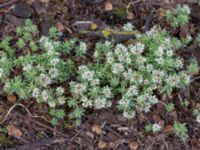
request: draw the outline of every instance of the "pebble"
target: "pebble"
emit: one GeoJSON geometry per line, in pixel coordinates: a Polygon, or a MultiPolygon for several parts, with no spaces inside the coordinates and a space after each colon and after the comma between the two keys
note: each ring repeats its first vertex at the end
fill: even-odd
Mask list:
{"type": "Polygon", "coordinates": [[[5,16],[5,20],[6,20],[12,24],[13,24],[17,26],[23,25],[25,21],[24,19],[20,19],[13,15],[7,14],[5,16]]]}
{"type": "Polygon", "coordinates": [[[33,16],[33,12],[34,12],[32,8],[28,5],[25,3],[20,3],[22,2],[18,3],[12,6],[11,9],[11,13],[16,16],[22,18],[28,18],[33,16]]]}

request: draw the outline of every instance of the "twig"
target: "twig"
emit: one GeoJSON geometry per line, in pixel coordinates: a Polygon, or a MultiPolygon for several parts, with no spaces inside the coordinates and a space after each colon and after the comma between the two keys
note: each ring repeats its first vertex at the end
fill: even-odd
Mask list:
{"type": "Polygon", "coordinates": [[[6,149],[7,150],[34,150],[41,147],[46,146],[48,147],[52,145],[53,144],[62,143],[68,141],[69,139],[54,137],[53,138],[37,141],[35,143],[31,143],[20,146],[19,147],[6,149]]]}
{"type": "Polygon", "coordinates": [[[154,138],[154,140],[151,145],[146,149],[149,150],[150,150],[155,143],[157,141],[155,140],[161,137],[163,138],[166,134],[163,134],[163,133],[159,135],[154,138]]]}
{"type": "Polygon", "coordinates": [[[168,150],[168,144],[166,142],[164,137],[162,137],[164,143],[167,150],[168,150]]]}
{"type": "Polygon", "coordinates": [[[24,108],[31,117],[32,115],[28,109],[27,107],[22,104],[17,103],[13,105],[8,111],[5,117],[4,118],[0,123],[1,124],[3,124],[6,120],[8,116],[11,112],[16,106],[20,106],[24,108]]]}
{"type": "Polygon", "coordinates": [[[57,130],[56,129],[42,123],[34,119],[30,116],[26,117],[20,116],[27,120],[40,126],[48,129],[52,131],[53,132],[54,132],[63,137],[68,138],[70,137],[68,136],[65,134],[64,134],[61,132],[57,130]]]}
{"type": "Polygon", "coordinates": [[[134,6],[136,4],[142,2],[140,1],[145,1],[143,0],[135,0],[137,1],[132,1],[127,5],[126,9],[127,13],[129,13],[129,9],[131,5],[134,6]]]}
{"type": "Polygon", "coordinates": [[[74,142],[73,141],[80,133],[83,129],[82,127],[70,140],[70,142],[74,142]]]}
{"type": "Polygon", "coordinates": [[[12,4],[16,3],[16,2],[20,0],[11,0],[8,2],[0,4],[0,8],[5,7],[12,4]]]}

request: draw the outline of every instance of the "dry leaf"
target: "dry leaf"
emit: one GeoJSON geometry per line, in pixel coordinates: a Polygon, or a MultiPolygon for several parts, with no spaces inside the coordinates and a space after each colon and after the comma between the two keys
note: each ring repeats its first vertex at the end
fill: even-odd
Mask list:
{"type": "Polygon", "coordinates": [[[107,143],[102,141],[99,141],[98,145],[98,149],[99,147],[101,149],[106,147],[107,145],[107,143]]]}
{"type": "Polygon", "coordinates": [[[105,2],[104,6],[106,11],[110,11],[113,10],[113,6],[111,2],[105,2]]]}
{"type": "Polygon", "coordinates": [[[165,129],[165,132],[169,134],[173,133],[173,126],[171,125],[167,125],[165,129]]]}
{"type": "Polygon", "coordinates": [[[161,17],[161,18],[165,16],[165,10],[164,9],[160,9],[158,15],[159,13],[159,17],[161,17]]]}
{"type": "Polygon", "coordinates": [[[5,128],[7,128],[8,132],[9,135],[14,136],[21,137],[22,136],[22,132],[13,125],[9,125],[5,128]]]}
{"type": "Polygon", "coordinates": [[[129,144],[129,148],[132,150],[137,150],[138,148],[138,143],[134,141],[129,144]]]}
{"type": "Polygon", "coordinates": [[[97,24],[93,23],[92,23],[90,28],[92,29],[90,30],[96,30],[97,28],[97,24]]]}
{"type": "Polygon", "coordinates": [[[7,98],[8,101],[12,103],[15,103],[16,101],[16,96],[12,94],[13,95],[8,95],[7,98]]]}
{"type": "Polygon", "coordinates": [[[134,14],[130,12],[129,11],[126,18],[129,20],[132,20],[134,18],[134,14]]]}
{"type": "Polygon", "coordinates": [[[61,22],[57,22],[56,25],[57,30],[61,32],[62,31],[66,28],[64,26],[61,22]]]}
{"type": "Polygon", "coordinates": [[[92,131],[95,132],[95,133],[100,135],[102,132],[102,131],[99,125],[94,124],[92,127],[92,131]]]}

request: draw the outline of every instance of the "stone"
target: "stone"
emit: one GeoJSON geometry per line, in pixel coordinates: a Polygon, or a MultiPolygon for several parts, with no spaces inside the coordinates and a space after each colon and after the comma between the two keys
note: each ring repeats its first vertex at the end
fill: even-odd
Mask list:
{"type": "Polygon", "coordinates": [[[23,19],[18,18],[15,16],[8,14],[5,15],[5,20],[6,20],[12,24],[17,25],[15,26],[20,26],[24,24],[25,20],[23,19]]]}
{"type": "Polygon", "coordinates": [[[18,3],[12,6],[11,9],[11,13],[16,16],[22,18],[28,18],[33,16],[34,11],[30,6],[25,3],[20,3],[22,2],[18,3]]]}

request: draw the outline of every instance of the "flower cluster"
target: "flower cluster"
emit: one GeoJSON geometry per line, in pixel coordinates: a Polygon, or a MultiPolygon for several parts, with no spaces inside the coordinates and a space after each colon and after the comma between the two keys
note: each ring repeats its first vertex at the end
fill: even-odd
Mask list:
{"type": "Polygon", "coordinates": [[[4,91],[8,94],[14,94],[20,98],[18,99],[27,99],[34,98],[37,102],[41,103],[45,103],[52,107],[60,106],[66,103],[65,91],[64,87],[60,86],[53,86],[58,85],[64,81],[66,81],[72,72],[73,65],[70,60],[66,61],[60,58],[60,53],[58,49],[64,45],[60,42],[52,39],[48,37],[42,36],[39,40],[35,40],[34,37],[37,33],[37,29],[29,20],[24,27],[18,27],[16,31],[19,40],[16,42],[19,50],[23,55],[17,56],[13,53],[13,49],[10,45],[10,38],[5,38],[0,44],[1,53],[0,58],[0,79],[3,84],[4,82],[4,91]],[[25,45],[29,45],[27,49],[29,52],[25,52],[22,45],[22,40],[25,45]],[[13,71],[19,71],[18,75],[15,72],[13,77],[13,71]]]}
{"type": "MultiPolygon", "coordinates": [[[[129,45],[119,44],[114,45],[114,44],[106,41],[105,43],[98,43],[94,55],[94,59],[96,63],[80,66],[78,70],[78,76],[76,81],[71,82],[70,87],[74,102],[76,107],[81,106],[85,108],[95,108],[97,109],[110,107],[113,97],[121,97],[118,101],[117,108],[123,112],[123,116],[129,119],[134,118],[137,113],[142,111],[149,112],[152,106],[159,101],[155,93],[159,92],[164,93],[170,96],[174,88],[180,88],[186,86],[190,83],[190,76],[189,71],[183,69],[183,62],[181,58],[175,56],[175,51],[182,45],[181,41],[175,38],[171,38],[166,31],[156,27],[154,27],[145,34],[137,36],[137,42],[129,45]]],[[[159,125],[155,125],[155,132],[160,130],[159,125]]]]}
{"type": "Polygon", "coordinates": [[[177,7],[172,10],[167,10],[166,13],[166,18],[168,22],[169,22],[171,26],[175,28],[185,24],[189,22],[190,9],[188,5],[177,5],[177,7]]]}

